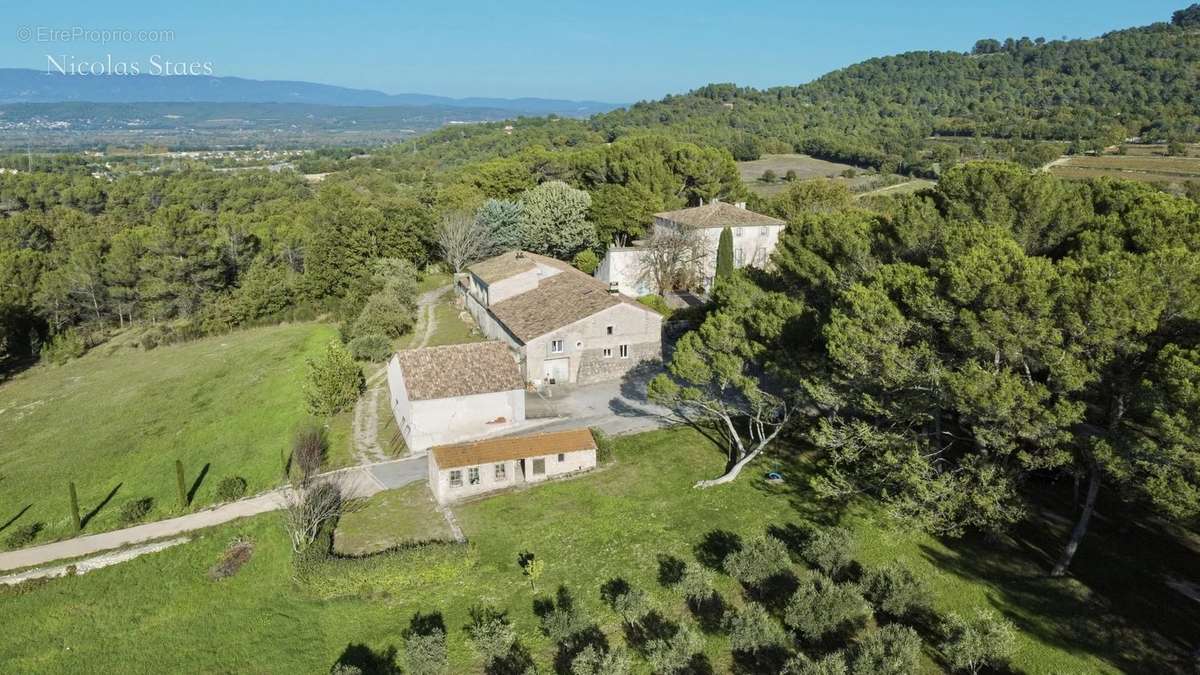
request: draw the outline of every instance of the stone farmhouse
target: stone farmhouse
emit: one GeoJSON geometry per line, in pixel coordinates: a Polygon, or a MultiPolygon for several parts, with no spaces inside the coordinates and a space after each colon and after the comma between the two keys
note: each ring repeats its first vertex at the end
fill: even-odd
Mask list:
{"type": "Polygon", "coordinates": [[[391,411],[410,451],[419,452],[435,445],[453,443],[511,430],[525,421],[525,382],[517,363],[506,344],[496,341],[483,342],[403,350],[394,354],[387,367],[391,411]]]}
{"type": "Polygon", "coordinates": [[[661,358],[662,315],[609,289],[608,285],[558,260],[526,252],[511,251],[470,266],[456,285],[465,307],[488,338],[506,343],[517,356],[523,379],[535,385],[566,383],[586,384],[619,378],[642,361],[661,358]]]}
{"type": "Polygon", "coordinates": [[[436,500],[443,504],[486,493],[567,476],[596,468],[596,445],[590,430],[583,428],[558,432],[490,439],[473,442],[436,446],[429,451],[429,485],[436,500]]]}
{"type": "MultiPolygon", "coordinates": [[[[655,214],[653,225],[654,230],[693,228],[703,237],[708,254],[701,264],[700,273],[705,290],[710,288],[715,277],[717,250],[721,232],[726,226],[732,230],[734,266],[738,268],[746,266],[765,267],[787,222],[746,209],[744,201],[733,204],[715,201],[705,205],[655,214]]],[[[634,297],[659,292],[647,273],[644,259],[646,252],[643,247],[636,246],[610,247],[595,273],[596,278],[623,295],[634,297]]]]}

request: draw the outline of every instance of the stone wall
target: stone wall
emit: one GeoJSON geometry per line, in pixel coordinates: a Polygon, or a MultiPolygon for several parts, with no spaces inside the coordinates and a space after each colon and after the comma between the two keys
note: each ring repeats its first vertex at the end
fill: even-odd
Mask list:
{"type": "Polygon", "coordinates": [[[577,377],[578,384],[586,384],[617,379],[621,378],[624,374],[644,361],[662,359],[662,341],[629,344],[629,357],[621,358],[615,347],[611,357],[604,357],[602,348],[584,350],[581,356],[577,377]]]}

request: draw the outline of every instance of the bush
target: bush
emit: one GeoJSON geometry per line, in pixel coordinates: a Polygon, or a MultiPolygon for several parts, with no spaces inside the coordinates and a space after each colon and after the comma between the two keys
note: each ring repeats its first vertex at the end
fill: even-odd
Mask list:
{"type": "Polygon", "coordinates": [[[632,588],[621,579],[613,579],[603,585],[601,589],[601,597],[610,607],[615,612],[620,615],[625,623],[630,624],[635,623],[647,614],[650,608],[648,599],[644,591],[632,588]]]}
{"type": "Polygon", "coordinates": [[[596,445],[596,459],[598,464],[603,464],[611,461],[614,455],[614,443],[610,437],[602,430],[593,426],[590,430],[596,445]]]}
{"type": "Polygon", "coordinates": [[[902,618],[914,611],[929,608],[929,590],[925,583],[913,575],[907,568],[894,564],[868,572],[863,582],[863,594],[879,612],[895,618],[902,618]]]}
{"type": "Polygon", "coordinates": [[[382,335],[393,338],[398,337],[409,331],[416,321],[414,309],[390,292],[381,291],[371,295],[353,323],[351,332],[353,336],[382,335]]]}
{"type": "Polygon", "coordinates": [[[87,346],[83,335],[78,331],[72,328],[56,335],[40,349],[41,358],[57,365],[61,365],[72,359],[80,357],[86,352],[87,346]]]}
{"type": "Polygon", "coordinates": [[[410,675],[440,675],[446,671],[448,658],[445,633],[440,629],[435,628],[424,634],[412,634],[407,637],[405,645],[405,656],[407,667],[406,673],[410,675]]]}
{"type": "Polygon", "coordinates": [[[864,621],[870,614],[870,608],[854,585],[836,584],[824,575],[815,574],[801,583],[785,608],[785,623],[807,640],[816,641],[836,631],[856,625],[864,621]]]}
{"type": "Polygon", "coordinates": [[[649,294],[638,297],[638,302],[664,316],[670,317],[672,311],[662,296],[654,294],[649,294]]]}
{"type": "Polygon", "coordinates": [[[778,178],[777,174],[774,170],[770,169],[765,169],[761,175],[760,180],[765,183],[773,183],[777,182],[778,178]]]}
{"type": "Polygon", "coordinates": [[[334,664],[331,668],[330,675],[362,675],[363,673],[362,669],[353,665],[339,662],[334,664]]]}
{"type": "Polygon", "coordinates": [[[803,654],[797,654],[785,664],[782,675],[847,675],[848,669],[844,653],[839,650],[815,662],[803,654]]]}
{"type": "Polygon", "coordinates": [[[850,662],[850,674],[855,675],[908,675],[919,670],[921,647],[920,637],[911,627],[893,624],[872,632],[859,639],[850,662]]]}
{"type": "Polygon", "coordinates": [[[357,337],[351,340],[347,346],[354,359],[376,363],[387,360],[392,353],[391,341],[388,337],[376,334],[370,334],[357,337]]]}
{"type": "Polygon", "coordinates": [[[1007,662],[1016,648],[1015,628],[1012,623],[989,610],[982,609],[969,619],[954,613],[947,615],[942,628],[945,638],[940,647],[948,662],[955,670],[977,673],[984,668],[1001,666],[1007,662]]]}
{"type": "Polygon", "coordinates": [[[711,571],[699,564],[688,564],[685,569],[682,577],[676,587],[686,600],[693,602],[699,602],[710,598],[715,591],[714,576],[711,571]]]}
{"type": "Polygon", "coordinates": [[[776,538],[769,536],[761,536],[750,540],[738,551],[731,553],[723,562],[724,570],[738,581],[749,586],[756,586],[774,576],[790,569],[791,560],[786,545],[776,538]]]}
{"type": "Polygon", "coordinates": [[[148,515],[153,506],[154,501],[152,497],[146,497],[128,501],[121,506],[119,513],[119,521],[121,525],[126,526],[140,521],[148,515]]]}
{"type": "Polygon", "coordinates": [[[605,650],[601,650],[592,645],[587,645],[576,655],[571,664],[571,675],[628,675],[632,669],[632,663],[628,654],[624,649],[616,648],[605,650]]]}
{"type": "Polygon", "coordinates": [[[600,264],[600,260],[597,255],[592,249],[588,248],[581,251],[574,256],[572,263],[575,268],[587,274],[593,274],[600,264]]]}
{"type": "Polygon", "coordinates": [[[221,480],[218,484],[216,490],[218,500],[222,502],[228,502],[237,500],[244,496],[247,489],[247,483],[244,478],[237,476],[230,476],[221,480]]]}
{"type": "Polygon", "coordinates": [[[313,423],[307,423],[300,426],[296,431],[293,437],[292,448],[292,458],[294,467],[300,472],[302,479],[307,480],[318,473],[324,458],[327,446],[324,430],[320,427],[313,423]]]}
{"type": "Polygon", "coordinates": [[[795,169],[788,169],[785,174],[784,180],[788,182],[794,182],[798,179],[798,175],[795,169]]]}
{"type": "Polygon", "coordinates": [[[670,674],[679,672],[688,666],[694,655],[700,652],[704,645],[703,640],[696,629],[690,624],[684,623],[670,636],[651,640],[646,643],[646,657],[654,672],[662,674],[670,674]]]}
{"type": "Polygon", "coordinates": [[[516,641],[516,633],[504,614],[491,607],[477,606],[470,609],[471,623],[465,628],[469,639],[473,647],[486,663],[505,656],[516,641]]]}
{"type": "Polygon", "coordinates": [[[734,651],[751,652],[767,647],[786,645],[787,637],[783,629],[761,604],[751,602],[739,611],[728,613],[725,618],[725,628],[729,636],[731,647],[734,651]]]}
{"type": "Polygon", "coordinates": [[[9,534],[5,539],[5,544],[7,548],[12,549],[20,548],[26,546],[34,541],[39,533],[44,529],[44,524],[40,522],[34,522],[18,528],[9,534]]]}
{"type": "Polygon", "coordinates": [[[801,548],[801,554],[804,559],[830,577],[836,578],[839,574],[853,563],[854,544],[852,535],[847,529],[836,527],[814,530],[808,539],[801,548]]]}
{"type": "Polygon", "coordinates": [[[329,343],[324,353],[319,359],[308,359],[309,372],[304,390],[309,410],[312,414],[323,417],[331,416],[351,408],[365,389],[365,380],[359,367],[349,352],[335,339],[329,343]]]}
{"type": "Polygon", "coordinates": [[[560,586],[557,593],[556,602],[545,601],[546,609],[540,613],[540,627],[543,633],[555,643],[562,642],[587,627],[587,622],[584,616],[578,609],[566,588],[560,586]]]}

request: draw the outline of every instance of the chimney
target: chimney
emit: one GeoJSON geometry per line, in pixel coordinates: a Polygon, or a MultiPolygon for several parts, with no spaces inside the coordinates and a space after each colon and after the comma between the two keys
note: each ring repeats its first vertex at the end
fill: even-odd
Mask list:
{"type": "Polygon", "coordinates": [[[734,203],[734,206],[739,209],[745,210],[746,208],[746,202],[742,201],[734,203]]]}

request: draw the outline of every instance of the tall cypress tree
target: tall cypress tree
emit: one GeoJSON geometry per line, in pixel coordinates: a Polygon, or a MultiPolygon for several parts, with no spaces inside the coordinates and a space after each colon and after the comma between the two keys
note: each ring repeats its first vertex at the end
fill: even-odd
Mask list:
{"type": "Polygon", "coordinates": [[[721,232],[718,245],[715,275],[717,279],[727,278],[732,275],[734,269],[733,256],[733,239],[730,227],[724,227],[721,232]]]}

